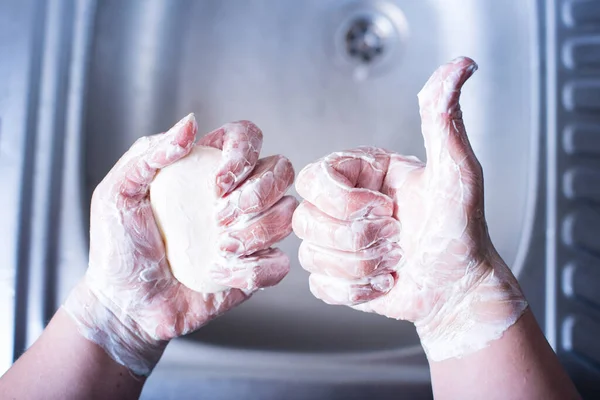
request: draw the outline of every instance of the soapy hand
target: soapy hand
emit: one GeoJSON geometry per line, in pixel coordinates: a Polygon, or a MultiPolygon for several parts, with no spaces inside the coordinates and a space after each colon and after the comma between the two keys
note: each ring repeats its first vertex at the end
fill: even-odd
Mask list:
{"type": "Polygon", "coordinates": [[[150,184],[158,171],[186,156],[194,144],[197,126],[193,115],[189,115],[165,133],[139,139],[117,163],[95,190],[92,198],[91,215],[89,267],[84,278],[72,292],[64,306],[84,336],[104,348],[112,358],[139,375],[148,375],[162,354],[169,340],[197,329],[219,315],[246,300],[258,289],[277,284],[289,271],[289,260],[281,251],[270,246],[291,232],[291,218],[297,202],[292,196],[283,196],[295,177],[290,161],[280,155],[258,160],[263,138],[261,132],[252,122],[244,121],[227,124],[199,140],[199,144],[221,149],[223,161],[216,174],[216,190],[219,197],[217,220],[228,234],[218,243],[224,260],[208,267],[215,283],[230,288],[222,292],[211,294],[194,292],[174,279],[168,265],[162,238],[156,224],[148,196],[150,184]]]}
{"type": "Polygon", "coordinates": [[[296,209],[293,220],[293,231],[303,240],[299,252],[300,263],[310,274],[310,289],[315,296],[330,304],[341,304],[414,323],[428,357],[434,361],[463,356],[486,346],[489,342],[498,338],[522,315],[527,305],[516,280],[491,243],[484,215],[483,175],[481,167],[468,141],[459,104],[460,88],[476,69],[476,64],[468,58],[459,58],[437,69],[418,95],[427,157],[426,165],[414,157],[407,157],[380,149],[367,147],[332,154],[302,169],[296,183],[297,192],[306,200],[296,209]]]}

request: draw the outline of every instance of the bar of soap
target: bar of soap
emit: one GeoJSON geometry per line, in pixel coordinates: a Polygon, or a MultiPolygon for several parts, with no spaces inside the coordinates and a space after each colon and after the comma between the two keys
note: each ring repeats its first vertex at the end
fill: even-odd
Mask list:
{"type": "Polygon", "coordinates": [[[217,241],[219,230],[216,219],[215,205],[217,200],[215,185],[216,170],[221,161],[221,150],[210,147],[196,145],[186,157],[159,171],[150,186],[150,200],[155,219],[163,237],[168,261],[174,277],[185,286],[195,291],[205,293],[217,293],[228,288],[217,284],[210,279],[209,267],[217,256],[217,241]]]}

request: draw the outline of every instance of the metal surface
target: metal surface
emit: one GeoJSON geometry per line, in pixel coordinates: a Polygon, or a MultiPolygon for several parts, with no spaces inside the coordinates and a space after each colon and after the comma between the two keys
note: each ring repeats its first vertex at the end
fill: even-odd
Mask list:
{"type": "MultiPolygon", "coordinates": [[[[463,111],[473,144],[486,172],[487,212],[492,237],[506,261],[518,270],[517,253],[532,212],[527,209],[534,169],[532,139],[534,133],[532,67],[533,40],[531,11],[520,0],[501,4],[444,0],[427,2],[399,1],[391,4],[405,16],[407,26],[389,28],[403,30],[406,36],[402,58],[384,72],[360,82],[335,60],[335,33],[351,10],[352,2],[180,2],[166,1],[138,2],[102,1],[97,10],[86,111],[84,168],[87,194],[82,206],[86,208],[92,191],[111,166],[137,137],[166,129],[181,115],[194,110],[203,133],[233,119],[252,119],[263,129],[266,137],[263,154],[281,153],[291,158],[296,170],[331,151],[367,144],[385,147],[399,152],[424,156],[416,98],[416,94],[436,66],[462,53],[479,61],[480,70],[464,89],[463,111]]],[[[258,294],[255,298],[193,335],[193,340],[248,349],[299,352],[367,352],[418,345],[412,325],[322,304],[308,293],[306,276],[295,259],[299,240],[290,237],[281,246],[293,259],[291,274],[277,287],[258,294]]],[[[378,14],[387,9],[376,2],[362,3],[363,14],[370,4],[378,14]]]]}
{"type": "Polygon", "coordinates": [[[29,258],[29,227],[32,220],[31,211],[32,182],[33,172],[32,154],[36,128],[36,110],[38,102],[38,91],[40,62],[41,36],[43,27],[44,7],[37,1],[0,1],[0,182],[2,186],[0,200],[0,375],[12,364],[17,348],[23,348],[19,340],[26,326],[25,313],[21,312],[26,305],[24,301],[26,297],[27,277],[23,273],[29,258]]]}
{"type": "Polygon", "coordinates": [[[360,81],[384,73],[391,68],[398,67],[404,53],[405,43],[409,35],[409,26],[403,11],[391,2],[346,2],[346,4],[338,3],[336,12],[329,22],[329,28],[326,35],[333,35],[335,51],[333,59],[338,68],[344,64],[346,74],[351,73],[355,81],[360,81]]]}
{"type": "MultiPolygon", "coordinates": [[[[38,147],[28,157],[49,167],[37,178],[38,196],[30,196],[31,208],[39,210],[35,225],[25,227],[33,249],[23,270],[41,271],[48,280],[40,289],[39,275],[27,281],[25,295],[27,306],[19,310],[30,323],[17,336],[23,345],[30,341],[87,268],[88,205],[92,190],[118,158],[137,137],[163,131],[184,114],[195,111],[202,133],[231,120],[251,119],[266,133],[263,155],[282,153],[289,157],[297,169],[332,151],[367,144],[424,157],[416,95],[436,66],[458,55],[473,57],[481,67],[464,89],[463,112],[470,138],[484,168],[486,181],[486,214],[494,244],[519,278],[539,319],[544,321],[544,264],[552,265],[552,251],[546,241],[546,189],[551,193],[551,176],[546,174],[546,136],[541,134],[545,122],[539,100],[543,94],[536,9],[546,2],[515,0],[497,2],[472,0],[320,1],[253,1],[237,2],[177,0],[80,1],[54,0],[46,17],[50,37],[45,40],[46,66],[61,65],[52,73],[45,66],[40,73],[52,112],[35,110],[34,115],[47,121],[35,131],[39,138],[52,138],[52,150],[38,147]],[[62,48],[58,55],[50,51],[53,37],[62,48]]],[[[334,383],[387,383],[427,387],[428,371],[412,325],[324,304],[310,296],[306,276],[295,258],[299,241],[291,236],[280,246],[292,257],[292,272],[278,287],[261,292],[250,301],[187,338],[172,342],[149,383],[147,397],[160,396],[163,381],[179,382],[193,393],[190,373],[172,374],[174,370],[194,371],[206,377],[236,377],[334,383]]]]}
{"type": "Polygon", "coordinates": [[[573,1],[550,1],[548,13],[549,49],[556,49],[548,54],[553,73],[549,85],[551,90],[549,98],[556,113],[549,115],[549,138],[553,146],[549,173],[554,184],[548,194],[549,220],[553,222],[553,235],[549,240],[548,248],[555,248],[553,268],[548,271],[547,299],[549,320],[548,331],[553,332],[557,351],[584,396],[597,397],[600,374],[600,347],[597,339],[600,332],[599,276],[600,256],[600,212],[598,208],[600,179],[600,2],[587,0],[573,1]]]}

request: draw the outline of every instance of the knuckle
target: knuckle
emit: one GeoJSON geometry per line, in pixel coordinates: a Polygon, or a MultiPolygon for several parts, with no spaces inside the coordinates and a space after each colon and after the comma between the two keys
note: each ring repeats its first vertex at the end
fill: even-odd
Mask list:
{"type": "Polygon", "coordinates": [[[262,130],[254,123],[252,121],[246,120],[242,120],[231,123],[230,125],[235,125],[240,127],[248,134],[252,136],[262,140],[263,136],[262,130]]]}
{"type": "Polygon", "coordinates": [[[153,137],[147,136],[143,136],[139,138],[133,143],[133,144],[130,149],[130,151],[135,151],[135,152],[139,151],[143,151],[147,149],[151,146],[152,138],[153,137]]]}

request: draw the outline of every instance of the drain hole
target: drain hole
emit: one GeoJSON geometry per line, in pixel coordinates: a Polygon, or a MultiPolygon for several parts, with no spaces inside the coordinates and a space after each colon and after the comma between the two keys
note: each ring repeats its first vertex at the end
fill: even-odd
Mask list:
{"type": "Polygon", "coordinates": [[[374,20],[370,18],[362,17],[350,22],[345,38],[347,52],[350,57],[362,63],[366,64],[370,63],[383,54],[386,39],[374,20]]]}
{"type": "Polygon", "coordinates": [[[370,1],[355,0],[337,12],[331,22],[331,30],[326,31],[334,37],[330,43],[334,45],[333,49],[327,48],[333,56],[337,67],[349,72],[355,80],[361,81],[370,77],[379,75],[398,66],[402,56],[405,41],[408,37],[408,25],[405,17],[401,10],[394,4],[384,0],[370,1]]]}

